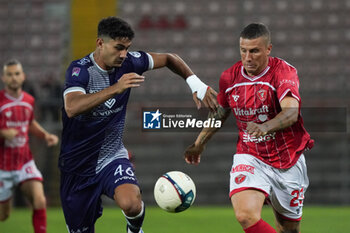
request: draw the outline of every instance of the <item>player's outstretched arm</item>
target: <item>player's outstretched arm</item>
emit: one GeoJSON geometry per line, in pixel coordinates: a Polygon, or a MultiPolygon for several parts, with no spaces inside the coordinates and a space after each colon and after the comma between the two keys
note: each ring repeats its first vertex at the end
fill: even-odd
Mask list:
{"type": "Polygon", "coordinates": [[[35,120],[33,120],[29,126],[29,132],[39,138],[45,140],[48,146],[52,146],[57,145],[57,144],[59,140],[57,136],[48,132],[35,120]]]}
{"type": "Polygon", "coordinates": [[[282,111],[272,119],[262,124],[257,124],[253,122],[248,122],[247,125],[247,129],[246,127],[248,133],[256,137],[258,137],[266,135],[266,134],[281,130],[290,126],[294,124],[298,119],[299,108],[299,104],[298,100],[292,97],[286,96],[280,103],[282,111]]]}
{"type": "Polygon", "coordinates": [[[198,109],[202,108],[201,107],[201,100],[204,106],[209,108],[213,111],[217,110],[218,104],[216,98],[217,92],[210,87],[209,87],[204,83],[194,74],[190,68],[178,55],[170,53],[148,53],[152,56],[154,64],[153,68],[155,69],[164,67],[168,67],[172,71],[182,77],[187,83],[191,89],[193,96],[194,101],[198,109]]]}
{"type": "Polygon", "coordinates": [[[64,96],[64,107],[68,117],[74,117],[88,111],[97,106],[103,103],[117,94],[123,93],[126,89],[139,87],[144,81],[144,76],[141,76],[135,73],[127,73],[122,76],[118,81],[118,82],[111,86],[99,92],[91,94],[84,94],[83,92],[77,91],[69,93],[64,96]]]}
{"type": "MultiPolygon", "coordinates": [[[[201,132],[199,134],[195,142],[186,149],[184,155],[185,153],[185,161],[190,164],[198,164],[200,161],[201,154],[205,148],[206,143],[207,143],[212,136],[219,130],[219,128],[209,127],[207,128],[203,128],[201,132]]],[[[210,112],[207,119],[212,119],[219,120],[223,123],[220,125],[224,125],[223,124],[229,115],[230,114],[230,110],[224,108],[219,105],[219,106],[215,112],[210,112]]]]}

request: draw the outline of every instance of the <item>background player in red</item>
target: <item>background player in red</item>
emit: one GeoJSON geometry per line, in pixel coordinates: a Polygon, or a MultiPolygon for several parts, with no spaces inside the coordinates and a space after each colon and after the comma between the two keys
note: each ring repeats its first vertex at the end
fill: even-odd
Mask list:
{"type": "Polygon", "coordinates": [[[40,125],[34,118],[33,110],[34,106],[34,98],[30,95],[22,90],[22,86],[25,79],[25,75],[21,63],[16,60],[11,60],[3,65],[3,71],[2,80],[4,84],[4,90],[0,91],[0,221],[4,221],[9,217],[11,208],[11,199],[14,186],[19,185],[21,190],[33,208],[33,225],[35,233],[46,233],[46,199],[44,195],[42,180],[42,176],[35,164],[29,147],[28,138],[28,132],[41,139],[45,140],[48,146],[52,146],[58,144],[58,136],[49,133],[44,129],[40,125]]]}
{"type": "MultiPolygon", "coordinates": [[[[276,219],[276,228],[277,232],[299,232],[302,213],[303,198],[309,182],[303,152],[313,146],[313,142],[303,126],[303,121],[300,114],[300,107],[299,82],[297,72],[295,68],[281,59],[269,56],[272,48],[270,32],[264,24],[254,23],[245,27],[240,36],[240,47],[241,61],[237,63],[222,73],[220,80],[220,91],[217,98],[220,105],[217,111],[209,114],[209,118],[215,118],[224,121],[232,110],[235,116],[239,132],[236,153],[233,158],[233,165],[230,174],[230,196],[236,217],[246,233],[251,233],[255,232],[264,233],[276,232],[270,225],[261,219],[261,210],[265,200],[272,205],[276,219]]],[[[186,163],[197,164],[208,140],[214,135],[217,129],[213,128],[204,128],[195,141],[185,152],[186,163]]]]}

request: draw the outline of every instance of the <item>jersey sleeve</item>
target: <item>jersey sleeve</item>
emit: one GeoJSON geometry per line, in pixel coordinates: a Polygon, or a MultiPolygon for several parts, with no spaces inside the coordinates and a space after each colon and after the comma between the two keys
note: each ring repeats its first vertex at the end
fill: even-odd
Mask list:
{"type": "Polygon", "coordinates": [[[65,95],[71,92],[79,91],[84,93],[85,95],[86,93],[86,88],[88,84],[89,76],[87,69],[84,66],[73,63],[72,63],[68,69],[67,69],[65,77],[64,94],[65,95]]]}
{"type": "Polygon", "coordinates": [[[276,81],[279,83],[276,83],[277,88],[276,89],[277,95],[279,102],[281,102],[285,96],[290,96],[296,99],[297,99],[299,103],[301,100],[299,92],[299,79],[297,74],[297,70],[293,67],[285,62],[284,63],[280,68],[278,72],[276,72],[277,76],[277,77],[276,81]]]}
{"type": "Polygon", "coordinates": [[[229,86],[230,74],[227,72],[223,72],[220,78],[219,83],[219,92],[217,96],[217,100],[220,105],[224,108],[228,108],[229,106],[229,104],[227,100],[225,92],[229,86]]]}
{"type": "Polygon", "coordinates": [[[133,65],[133,68],[134,72],[140,75],[144,72],[149,70],[153,69],[153,61],[152,56],[145,52],[141,51],[136,51],[138,52],[130,52],[128,53],[129,57],[130,58],[133,65]]]}

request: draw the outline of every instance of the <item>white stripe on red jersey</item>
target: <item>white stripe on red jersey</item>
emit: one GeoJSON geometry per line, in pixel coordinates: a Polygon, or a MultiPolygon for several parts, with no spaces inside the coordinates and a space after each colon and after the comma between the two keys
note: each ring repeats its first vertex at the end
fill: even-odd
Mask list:
{"type": "Polygon", "coordinates": [[[33,110],[34,108],[34,98],[30,95],[23,91],[20,97],[17,99],[8,95],[3,89],[0,93],[0,129],[5,129],[14,128],[18,130],[18,135],[12,140],[5,140],[4,138],[0,138],[0,169],[2,170],[9,171],[20,170],[24,164],[31,160],[32,160],[32,154],[29,147],[28,132],[30,124],[34,118],[33,110]]]}
{"type": "Polygon", "coordinates": [[[252,77],[247,75],[241,62],[238,62],[230,68],[223,72],[220,79],[220,90],[218,96],[218,101],[220,105],[226,108],[231,108],[236,118],[236,122],[239,129],[239,137],[237,147],[237,154],[250,154],[270,165],[277,168],[288,168],[294,165],[297,161],[299,157],[305,149],[311,149],[313,145],[313,141],[303,126],[303,120],[300,114],[300,109],[301,101],[298,88],[299,86],[299,81],[296,69],[281,59],[270,57],[268,65],[258,76],[252,77]],[[295,124],[280,131],[274,132],[257,138],[246,133],[246,122],[254,122],[260,124],[274,118],[281,110],[280,101],[286,96],[291,96],[299,101],[299,113],[298,120],[295,124]]]}

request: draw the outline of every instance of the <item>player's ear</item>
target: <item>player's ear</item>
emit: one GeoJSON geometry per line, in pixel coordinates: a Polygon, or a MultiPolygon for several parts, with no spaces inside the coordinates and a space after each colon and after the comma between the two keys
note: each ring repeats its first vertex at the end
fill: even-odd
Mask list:
{"type": "Polygon", "coordinates": [[[267,48],[267,55],[270,55],[272,48],[272,44],[269,44],[267,48]]]}
{"type": "Polygon", "coordinates": [[[101,48],[104,42],[102,38],[97,38],[96,41],[96,47],[101,48]]]}

